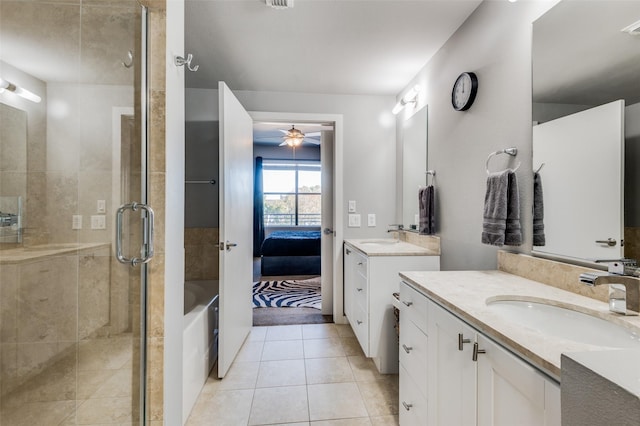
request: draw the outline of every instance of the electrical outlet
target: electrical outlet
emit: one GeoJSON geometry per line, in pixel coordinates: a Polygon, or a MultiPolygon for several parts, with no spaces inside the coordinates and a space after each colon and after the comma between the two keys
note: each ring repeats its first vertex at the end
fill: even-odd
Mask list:
{"type": "Polygon", "coordinates": [[[101,230],[106,229],[106,216],[104,215],[92,215],[91,218],[91,229],[96,230],[101,230]]]}
{"type": "Polygon", "coordinates": [[[82,229],[82,215],[72,215],[72,230],[77,230],[82,229]]]}
{"type": "Polygon", "coordinates": [[[354,200],[349,200],[348,203],[348,212],[351,213],[355,213],[356,211],[356,201],[354,200]]]}
{"type": "Polygon", "coordinates": [[[368,227],[375,227],[376,225],[376,215],[374,214],[368,214],[368,227]]]}
{"type": "Polygon", "coordinates": [[[361,225],[361,215],[359,214],[349,214],[348,217],[348,226],[351,227],[360,227],[361,225]]]}
{"type": "Polygon", "coordinates": [[[99,213],[106,213],[106,200],[97,200],[97,205],[96,212],[99,213]]]}

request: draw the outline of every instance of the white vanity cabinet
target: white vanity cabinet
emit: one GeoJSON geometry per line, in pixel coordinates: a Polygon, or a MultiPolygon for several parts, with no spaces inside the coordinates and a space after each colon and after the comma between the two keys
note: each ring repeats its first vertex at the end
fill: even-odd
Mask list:
{"type": "Polygon", "coordinates": [[[400,289],[401,314],[400,341],[400,419],[402,425],[411,424],[442,426],[509,426],[513,425],[560,426],[560,387],[529,364],[519,358],[407,284],[403,282],[400,289]],[[415,321],[417,306],[426,314],[426,328],[415,321]],[[409,360],[412,354],[420,354],[419,359],[409,360]],[[412,349],[408,355],[402,344],[412,349]],[[416,329],[422,333],[422,337],[416,338],[416,329]],[[474,361],[474,345],[477,349],[474,361]],[[415,366],[422,363],[422,367],[415,366]]]}
{"type": "Polygon", "coordinates": [[[393,293],[399,291],[398,272],[409,270],[439,270],[439,256],[427,255],[395,255],[390,247],[387,255],[379,251],[375,254],[368,254],[345,241],[344,250],[344,312],[366,356],[372,358],[379,372],[389,374],[398,373],[398,339],[394,328],[395,320],[391,301],[393,293]]]}

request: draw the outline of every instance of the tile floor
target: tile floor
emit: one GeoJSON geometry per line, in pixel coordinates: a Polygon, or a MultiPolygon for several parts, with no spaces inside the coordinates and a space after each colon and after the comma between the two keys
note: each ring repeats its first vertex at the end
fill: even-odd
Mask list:
{"type": "Polygon", "coordinates": [[[217,379],[215,368],[204,387],[188,419],[187,426],[250,425],[297,425],[319,426],[342,425],[398,425],[398,375],[379,375],[372,361],[364,356],[350,326],[331,324],[311,324],[259,327],[254,327],[224,380],[217,379]]]}

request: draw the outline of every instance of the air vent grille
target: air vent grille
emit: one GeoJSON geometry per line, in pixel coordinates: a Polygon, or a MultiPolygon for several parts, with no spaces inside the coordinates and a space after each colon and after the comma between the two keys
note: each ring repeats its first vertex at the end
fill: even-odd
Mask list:
{"type": "Polygon", "coordinates": [[[292,8],[294,5],[294,0],[265,0],[266,4],[271,7],[277,9],[281,9],[292,8]]]}

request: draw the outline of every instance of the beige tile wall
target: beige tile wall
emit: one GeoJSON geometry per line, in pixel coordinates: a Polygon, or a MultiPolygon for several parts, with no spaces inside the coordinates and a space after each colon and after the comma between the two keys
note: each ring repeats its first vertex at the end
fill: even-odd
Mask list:
{"type": "Polygon", "coordinates": [[[219,228],[185,228],[185,280],[219,280],[219,228]]]}
{"type": "Polygon", "coordinates": [[[155,234],[156,254],[153,262],[149,264],[148,296],[149,300],[147,320],[148,324],[147,355],[148,381],[147,380],[149,424],[162,423],[164,418],[163,406],[164,402],[163,382],[164,374],[164,279],[165,253],[164,247],[165,205],[165,113],[166,19],[166,0],[142,0],[141,3],[149,7],[149,49],[150,131],[149,138],[150,150],[149,154],[150,158],[149,170],[150,186],[149,202],[153,207],[156,214],[155,234]]]}

